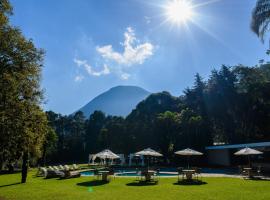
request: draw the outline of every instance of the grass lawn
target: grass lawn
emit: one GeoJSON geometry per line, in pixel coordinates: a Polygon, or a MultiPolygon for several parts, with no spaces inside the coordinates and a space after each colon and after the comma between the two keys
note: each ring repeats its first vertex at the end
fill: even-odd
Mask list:
{"type": "Polygon", "coordinates": [[[45,179],[34,176],[34,172],[30,172],[28,176],[28,180],[26,184],[19,184],[20,178],[20,174],[0,175],[0,200],[55,200],[87,200],[91,199],[98,200],[130,200],[137,199],[142,200],[146,199],[149,200],[164,199],[173,200],[177,199],[186,200],[205,200],[235,200],[270,200],[270,181],[265,181],[245,180],[234,178],[202,178],[205,184],[199,185],[180,185],[176,184],[176,178],[160,178],[159,185],[144,185],[142,186],[135,183],[135,178],[117,178],[106,185],[96,181],[91,177],[83,177],[63,180],[53,179],[45,179]]]}

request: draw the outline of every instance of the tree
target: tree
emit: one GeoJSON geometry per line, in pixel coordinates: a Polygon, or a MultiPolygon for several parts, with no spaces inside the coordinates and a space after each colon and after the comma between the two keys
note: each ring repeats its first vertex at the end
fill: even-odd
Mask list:
{"type": "Polygon", "coordinates": [[[255,8],[254,8],[252,13],[251,28],[254,33],[263,41],[264,41],[264,37],[266,33],[269,29],[270,17],[270,1],[268,0],[257,0],[257,2],[255,8]]]}
{"type": "Polygon", "coordinates": [[[0,86],[1,90],[0,95],[0,136],[1,140],[0,147],[0,157],[1,163],[12,163],[22,157],[23,162],[22,167],[22,183],[26,182],[28,162],[30,156],[39,156],[41,152],[41,148],[48,128],[46,115],[39,106],[42,101],[42,91],[40,88],[40,80],[43,57],[43,51],[36,48],[31,40],[28,40],[24,37],[19,29],[14,27],[9,24],[9,18],[12,13],[12,8],[8,0],[0,0],[0,86]]]}
{"type": "Polygon", "coordinates": [[[58,138],[56,133],[54,129],[53,128],[49,126],[46,134],[44,143],[43,144],[43,149],[42,153],[41,162],[42,166],[45,166],[46,164],[46,160],[47,154],[52,154],[55,150],[58,138]]]}
{"type": "Polygon", "coordinates": [[[238,140],[235,133],[236,129],[237,121],[237,110],[239,106],[238,96],[236,86],[237,81],[235,73],[228,67],[222,66],[220,71],[213,70],[211,75],[208,81],[206,93],[207,105],[208,110],[212,128],[214,129],[215,135],[214,135],[216,142],[221,142],[236,143],[238,140]]]}
{"type": "Polygon", "coordinates": [[[97,141],[100,134],[101,129],[104,128],[106,121],[106,116],[103,112],[99,111],[95,111],[93,114],[92,113],[86,123],[86,133],[85,137],[86,143],[86,148],[87,152],[91,152],[94,153],[102,149],[99,145],[97,141]]]}
{"type": "Polygon", "coordinates": [[[155,126],[156,137],[158,138],[158,145],[161,150],[163,154],[166,158],[170,158],[173,154],[174,149],[178,134],[179,134],[179,130],[180,120],[179,113],[169,112],[171,111],[167,111],[159,114],[156,119],[155,126]]]}
{"type": "Polygon", "coordinates": [[[67,125],[69,128],[68,135],[66,135],[66,140],[68,149],[66,150],[69,152],[69,156],[72,160],[77,162],[81,160],[85,155],[86,151],[85,146],[86,146],[85,141],[85,118],[82,112],[80,111],[78,112],[77,112],[73,115],[68,117],[68,121],[67,125]]]}

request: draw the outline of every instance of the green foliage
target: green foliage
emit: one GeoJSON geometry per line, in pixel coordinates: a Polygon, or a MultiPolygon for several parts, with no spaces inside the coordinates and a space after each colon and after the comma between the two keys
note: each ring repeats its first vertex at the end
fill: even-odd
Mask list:
{"type": "Polygon", "coordinates": [[[158,145],[161,150],[163,155],[167,158],[173,157],[173,152],[177,149],[173,149],[175,148],[176,141],[180,138],[179,135],[180,131],[179,129],[180,121],[180,117],[178,113],[170,112],[171,111],[166,111],[166,112],[159,114],[156,119],[155,126],[155,130],[156,138],[154,138],[158,140],[158,145]]]}
{"type": "Polygon", "coordinates": [[[260,37],[263,42],[264,38],[264,37],[266,33],[269,29],[270,15],[270,1],[268,0],[257,0],[257,2],[255,8],[254,8],[252,13],[251,28],[254,33],[259,37],[260,37]]]}
{"type": "Polygon", "coordinates": [[[184,95],[177,97],[171,96],[168,92],[164,92],[153,94],[138,104],[136,108],[125,118],[114,116],[107,116],[103,113],[99,111],[95,111],[86,121],[81,114],[77,114],[70,116],[63,116],[50,112],[48,116],[50,123],[54,128],[59,138],[55,160],[64,159],[67,161],[85,161],[89,153],[95,153],[105,148],[109,148],[115,152],[128,154],[140,150],[144,148],[151,147],[162,152],[168,160],[168,162],[173,160],[173,151],[189,147],[204,151],[206,146],[211,145],[215,142],[223,142],[232,144],[250,142],[269,141],[270,137],[270,64],[260,64],[259,66],[251,67],[246,67],[241,65],[233,67],[222,66],[220,70],[213,70],[208,80],[204,81],[198,73],[195,77],[194,85],[184,91],[184,95]],[[79,147],[85,146],[85,150],[79,147]]]}
{"type": "Polygon", "coordinates": [[[46,159],[47,155],[52,155],[56,150],[56,146],[58,139],[58,137],[54,129],[50,126],[48,126],[47,131],[43,145],[43,149],[41,161],[41,163],[44,167],[46,164],[46,159]]]}
{"type": "Polygon", "coordinates": [[[42,91],[40,88],[40,80],[43,57],[43,51],[35,47],[32,41],[25,38],[19,29],[14,27],[9,24],[9,17],[12,13],[12,9],[8,1],[2,0],[0,2],[0,86],[1,90],[0,95],[0,136],[1,140],[0,145],[0,162],[1,168],[3,163],[11,163],[19,159],[24,154],[24,166],[27,167],[28,153],[32,156],[40,156],[47,129],[47,118],[45,114],[42,110],[39,105],[42,101],[42,91]]]}

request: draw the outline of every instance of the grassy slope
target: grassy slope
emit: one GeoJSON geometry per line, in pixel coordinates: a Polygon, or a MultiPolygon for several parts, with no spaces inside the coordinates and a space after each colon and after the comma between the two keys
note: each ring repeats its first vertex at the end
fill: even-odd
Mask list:
{"type": "Polygon", "coordinates": [[[92,199],[99,200],[103,199],[118,200],[131,200],[136,199],[145,200],[158,199],[171,200],[175,199],[188,200],[203,199],[212,200],[224,200],[226,199],[231,200],[235,199],[240,200],[270,200],[270,181],[256,181],[228,178],[203,178],[203,181],[207,182],[207,184],[201,185],[183,186],[185,185],[175,185],[176,178],[161,178],[158,185],[144,186],[135,186],[129,183],[134,183],[134,178],[117,178],[109,183],[102,185],[98,185],[89,177],[83,177],[65,180],[51,179],[46,180],[34,177],[33,172],[29,174],[28,181],[26,184],[14,184],[20,182],[20,174],[4,175],[0,175],[0,199],[3,197],[8,200],[46,200],[44,199],[57,200],[92,199]]]}

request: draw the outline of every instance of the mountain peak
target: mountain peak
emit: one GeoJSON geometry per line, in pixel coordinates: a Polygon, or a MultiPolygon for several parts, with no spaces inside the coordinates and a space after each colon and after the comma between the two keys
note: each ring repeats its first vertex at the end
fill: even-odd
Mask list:
{"type": "Polygon", "coordinates": [[[96,110],[100,110],[109,115],[120,116],[126,116],[135,108],[138,103],[146,98],[146,97],[151,93],[140,87],[136,86],[130,86],[120,85],[111,88],[107,91],[99,95],[93,99],[78,111],[82,111],[87,118],[96,110]]]}

